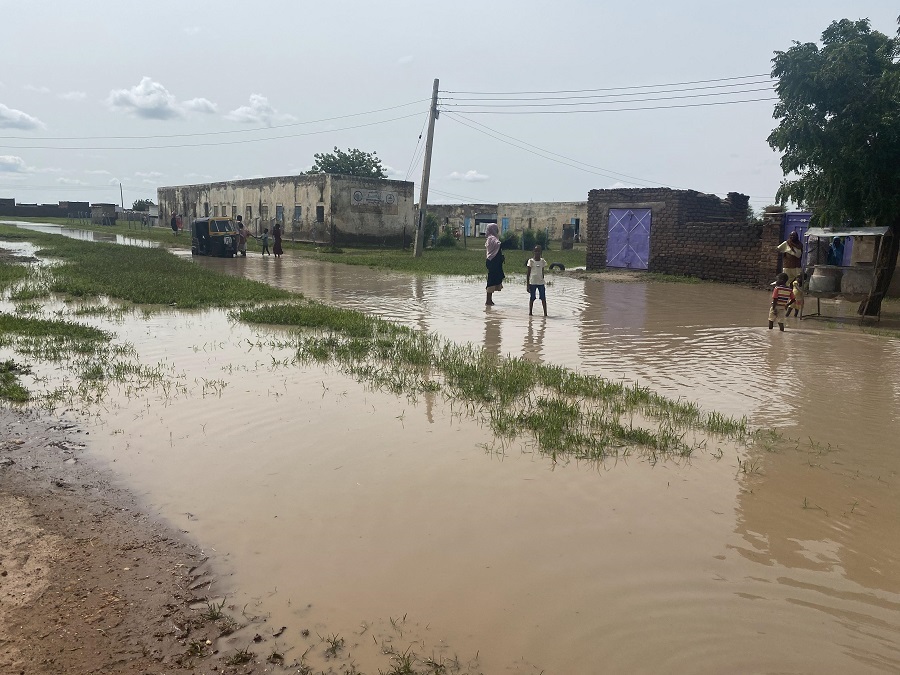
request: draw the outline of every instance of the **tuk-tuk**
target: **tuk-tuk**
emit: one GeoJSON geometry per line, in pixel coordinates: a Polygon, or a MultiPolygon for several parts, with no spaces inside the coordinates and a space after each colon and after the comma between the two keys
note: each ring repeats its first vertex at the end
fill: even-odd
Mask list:
{"type": "Polygon", "coordinates": [[[238,241],[238,235],[233,221],[227,217],[206,217],[195,219],[192,223],[191,234],[192,238],[191,249],[192,255],[200,255],[226,257],[234,257],[237,251],[238,241]]]}

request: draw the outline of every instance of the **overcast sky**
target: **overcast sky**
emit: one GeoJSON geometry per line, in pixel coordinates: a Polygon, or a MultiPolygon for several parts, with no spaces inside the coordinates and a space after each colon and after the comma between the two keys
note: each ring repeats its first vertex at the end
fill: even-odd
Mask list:
{"type": "Polygon", "coordinates": [[[778,156],[765,141],[774,124],[771,100],[726,104],[721,102],[775,97],[768,79],[773,51],[789,49],[793,41],[817,41],[832,19],[869,17],[874,29],[893,35],[899,10],[896,0],[663,1],[403,0],[258,1],[52,2],[0,0],[3,42],[0,59],[0,196],[23,202],[54,203],[61,200],[118,201],[121,181],[127,206],[140,197],[155,199],[157,186],[295,174],[310,168],[314,154],[337,147],[376,151],[393,178],[421,181],[421,142],[434,77],[440,79],[442,113],[436,124],[429,202],[585,201],[589,189],[664,185],[721,194],[733,191],[749,194],[756,208],[772,202],[782,176],[778,156]]]}

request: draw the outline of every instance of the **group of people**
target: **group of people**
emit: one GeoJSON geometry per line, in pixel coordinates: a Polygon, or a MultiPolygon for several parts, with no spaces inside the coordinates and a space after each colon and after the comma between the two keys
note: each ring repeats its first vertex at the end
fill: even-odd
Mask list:
{"type": "Polygon", "coordinates": [[[253,235],[242,221],[242,216],[237,215],[238,227],[238,253],[242,256],[246,257],[247,251],[247,240],[252,237],[260,242],[262,248],[261,255],[273,255],[277,258],[283,255],[282,239],[283,233],[280,223],[275,223],[272,234],[273,244],[272,251],[269,250],[269,242],[270,236],[268,228],[264,228],[263,233],[259,235],[253,235]]]}
{"type": "MultiPolygon", "coordinates": [[[[785,317],[790,317],[793,310],[795,316],[799,317],[804,303],[804,295],[803,286],[805,278],[802,268],[802,260],[803,250],[799,235],[796,230],[791,232],[787,240],[781,243],[777,248],[783,255],[782,273],[777,276],[774,286],[768,320],[768,329],[773,329],[776,321],[783,332],[785,317]]],[[[834,236],[826,253],[826,265],[843,266],[845,249],[843,239],[834,236]]]]}
{"type": "MultiPolygon", "coordinates": [[[[486,232],[486,263],[487,273],[486,296],[486,305],[490,306],[495,304],[492,299],[493,293],[501,291],[505,277],[503,270],[504,257],[499,236],[499,229],[496,223],[488,224],[486,232]]],[[[539,244],[533,248],[533,256],[527,260],[526,288],[530,295],[529,312],[532,316],[535,299],[539,298],[542,304],[544,316],[547,316],[547,306],[544,273],[547,263],[542,257],[542,248],[539,244]]]]}

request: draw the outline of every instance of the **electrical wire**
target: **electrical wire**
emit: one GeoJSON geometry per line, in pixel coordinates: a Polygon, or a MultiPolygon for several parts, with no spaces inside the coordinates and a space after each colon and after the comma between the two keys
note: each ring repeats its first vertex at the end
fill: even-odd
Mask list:
{"type": "Polygon", "coordinates": [[[425,117],[422,127],[418,136],[417,142],[407,171],[404,179],[407,180],[413,169],[417,154],[418,154],[422,139],[423,134],[429,118],[430,110],[429,110],[425,117]]]}
{"type": "Polygon", "coordinates": [[[569,114],[615,112],[654,110],[660,110],[724,105],[768,101],[777,101],[779,97],[767,97],[733,101],[725,101],[670,105],[666,106],[651,106],[620,108],[605,108],[601,109],[595,108],[583,110],[490,110],[454,109],[453,112],[469,114],[521,115],[526,114],[569,114]]]}
{"type": "MultiPolygon", "coordinates": [[[[267,131],[313,124],[373,114],[406,107],[424,102],[430,101],[430,97],[394,106],[364,112],[308,121],[303,121],[265,127],[258,127],[247,129],[163,135],[106,136],[51,137],[40,137],[39,140],[138,140],[198,137],[267,131]]],[[[34,140],[35,136],[0,136],[0,140],[34,140]]]]}
{"type": "Polygon", "coordinates": [[[636,89],[697,84],[702,84],[765,77],[770,77],[771,73],[759,74],[702,80],[645,85],[635,85],[629,86],[571,90],[567,90],[496,92],[462,91],[439,90],[440,93],[457,94],[488,95],[518,95],[541,94],[581,93],[601,91],[620,91],[630,89],[636,89]]]}
{"type": "MultiPolygon", "coordinates": [[[[722,89],[734,87],[743,87],[775,83],[774,79],[762,80],[722,85],[714,85],[699,87],[693,87],[677,89],[662,89],[655,91],[632,92],[611,94],[599,94],[568,96],[515,97],[506,96],[501,98],[487,97],[442,97],[442,100],[467,101],[513,101],[517,102],[526,101],[562,100],[608,98],[612,98],[625,96],[685,92],[715,89],[722,89]]],[[[718,94],[744,93],[744,89],[736,91],[719,91],[718,94]]]]}
{"type": "Polygon", "coordinates": [[[71,147],[44,145],[18,145],[14,146],[0,145],[0,148],[13,150],[22,149],[82,150],[146,150],[187,148],[233,145],[262,142],[275,140],[325,134],[336,132],[369,127],[419,116],[421,111],[415,113],[380,121],[332,129],[291,134],[287,134],[255,139],[246,139],[226,141],[145,146],[75,146],[71,147]]]}
{"type": "Polygon", "coordinates": [[[481,108],[525,108],[577,106],[607,105],[611,104],[645,102],[672,100],[689,99],[718,96],[761,92],[766,91],[772,91],[770,87],[743,90],[739,92],[717,92],[679,96],[653,97],[647,98],[625,99],[613,101],[602,101],[590,102],[586,101],[545,103],[506,103],[484,104],[471,103],[457,104],[443,104],[447,107],[452,108],[458,107],[481,108]]]}

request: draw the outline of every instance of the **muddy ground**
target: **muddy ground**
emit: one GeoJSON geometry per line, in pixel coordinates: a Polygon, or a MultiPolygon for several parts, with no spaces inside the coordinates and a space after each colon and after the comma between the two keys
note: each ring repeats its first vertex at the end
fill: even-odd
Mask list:
{"type": "Polygon", "coordinates": [[[225,662],[235,653],[219,638],[230,626],[203,617],[216,587],[201,549],[143,512],[133,498],[111,484],[110,476],[85,458],[85,434],[72,424],[42,417],[35,413],[0,408],[0,674],[153,673],[188,672],[245,673],[264,672],[261,664],[230,665],[225,662]]]}

